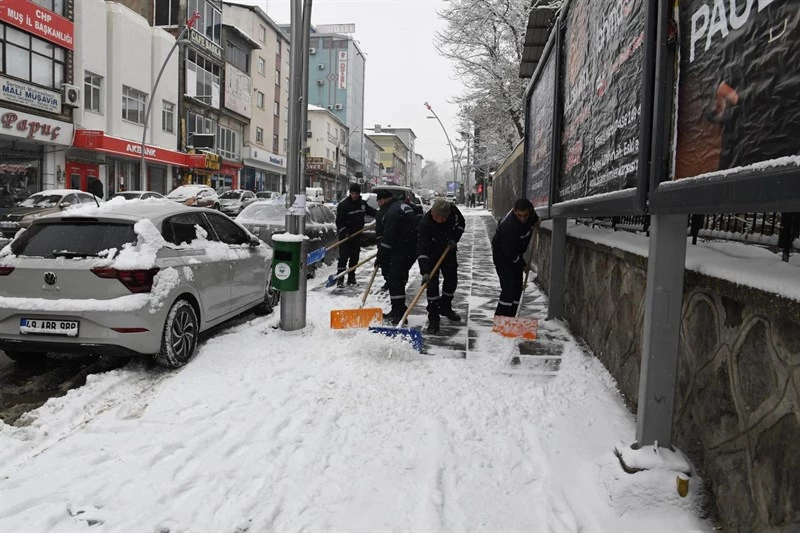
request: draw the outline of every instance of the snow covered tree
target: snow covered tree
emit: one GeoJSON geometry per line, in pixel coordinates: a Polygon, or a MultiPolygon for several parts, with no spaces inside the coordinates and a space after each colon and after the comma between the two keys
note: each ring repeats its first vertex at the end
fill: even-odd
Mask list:
{"type": "Polygon", "coordinates": [[[466,92],[453,98],[460,107],[460,117],[464,123],[471,123],[475,130],[480,132],[474,165],[477,172],[488,172],[497,168],[524,135],[523,95],[528,80],[519,78],[527,22],[531,9],[544,7],[554,9],[563,4],[562,0],[452,0],[439,14],[446,24],[445,29],[435,35],[435,45],[440,55],[451,60],[456,75],[464,84],[466,92]]]}

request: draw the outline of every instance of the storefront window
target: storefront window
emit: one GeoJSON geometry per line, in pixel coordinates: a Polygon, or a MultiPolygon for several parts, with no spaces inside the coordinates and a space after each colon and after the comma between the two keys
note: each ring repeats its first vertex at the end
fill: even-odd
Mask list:
{"type": "Polygon", "coordinates": [[[12,207],[40,189],[39,171],[40,167],[40,160],[36,157],[16,157],[3,151],[0,166],[0,209],[12,207]]]}

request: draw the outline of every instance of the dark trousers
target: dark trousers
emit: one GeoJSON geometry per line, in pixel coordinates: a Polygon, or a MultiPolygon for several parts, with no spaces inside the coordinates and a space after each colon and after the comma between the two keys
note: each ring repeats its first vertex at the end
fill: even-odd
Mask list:
{"type": "Polygon", "coordinates": [[[500,280],[501,290],[498,303],[496,308],[495,315],[515,317],[523,288],[523,267],[515,265],[501,258],[494,256],[493,258],[497,274],[500,280]]]}
{"type": "MultiPolygon", "coordinates": [[[[359,235],[339,245],[338,271],[341,272],[345,270],[349,267],[352,267],[358,264],[361,249],[359,235]]],[[[355,277],[355,273],[353,272],[351,277],[355,277]]]]}
{"type": "Polygon", "coordinates": [[[388,272],[389,291],[392,307],[392,311],[401,310],[405,311],[406,286],[408,279],[408,274],[416,259],[415,244],[401,244],[397,245],[392,249],[388,272]]]}
{"type": "Polygon", "coordinates": [[[438,319],[440,312],[446,312],[452,309],[452,301],[458,284],[457,273],[458,264],[455,250],[451,250],[445,258],[440,268],[435,275],[430,278],[426,292],[428,303],[427,309],[429,317],[434,317],[438,319]],[[439,290],[439,278],[440,272],[443,279],[441,297],[439,290]]]}

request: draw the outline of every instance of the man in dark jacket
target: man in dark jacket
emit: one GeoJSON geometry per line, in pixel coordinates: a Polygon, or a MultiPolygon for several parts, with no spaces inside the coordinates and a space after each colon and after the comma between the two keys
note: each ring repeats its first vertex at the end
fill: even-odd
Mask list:
{"type": "MultiPolygon", "coordinates": [[[[337,205],[336,212],[336,223],[339,240],[344,239],[362,229],[365,224],[365,215],[376,216],[377,211],[373,208],[360,196],[361,188],[359,184],[353,183],[349,189],[350,194],[337,205]]],[[[361,247],[361,239],[357,236],[340,245],[337,273],[344,272],[348,267],[348,260],[350,268],[358,263],[361,247]]],[[[354,271],[348,274],[347,285],[356,285],[356,276],[354,271]]],[[[344,282],[344,277],[339,277],[337,285],[342,288],[344,282]]]]}
{"type": "Polygon", "coordinates": [[[465,229],[465,219],[457,207],[443,198],[437,198],[420,223],[417,244],[418,263],[423,283],[428,283],[427,290],[428,334],[437,334],[440,326],[440,315],[454,322],[460,321],[461,317],[452,309],[452,303],[457,284],[457,265],[456,246],[465,229]],[[441,265],[440,270],[430,277],[431,270],[442,255],[448,244],[451,248],[441,265]],[[441,298],[439,294],[439,272],[442,273],[443,281],[441,298]]]}
{"type": "Polygon", "coordinates": [[[532,233],[539,220],[530,201],[523,198],[516,201],[513,209],[506,214],[498,225],[496,232],[492,240],[492,251],[493,261],[500,281],[501,291],[495,314],[502,316],[516,316],[518,306],[523,288],[523,271],[529,267],[524,257],[525,252],[531,239],[532,233]]]}
{"type": "Polygon", "coordinates": [[[102,200],[103,198],[103,184],[98,178],[94,177],[90,177],[87,187],[89,193],[93,194],[93,195],[102,200]]]}
{"type": "Polygon", "coordinates": [[[404,202],[400,201],[388,190],[379,190],[376,195],[380,208],[377,220],[376,234],[380,235],[377,260],[379,266],[388,280],[391,303],[391,310],[383,316],[394,325],[398,324],[406,310],[405,299],[405,288],[408,278],[408,272],[416,257],[416,251],[417,233],[413,209],[404,202]],[[382,211],[386,215],[380,217],[382,211]]]}

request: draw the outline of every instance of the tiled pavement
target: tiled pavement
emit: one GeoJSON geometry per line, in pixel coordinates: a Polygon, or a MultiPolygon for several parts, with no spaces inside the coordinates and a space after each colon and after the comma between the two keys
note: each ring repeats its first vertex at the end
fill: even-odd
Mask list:
{"type": "MultiPolygon", "coordinates": [[[[453,307],[463,317],[461,322],[453,323],[443,317],[440,331],[436,336],[426,334],[426,298],[424,293],[410,315],[408,327],[422,327],[423,353],[434,356],[463,358],[478,357],[493,347],[506,347],[510,344],[492,331],[492,321],[500,290],[499,281],[492,262],[490,241],[497,225],[490,213],[481,209],[464,209],[467,223],[465,232],[458,246],[458,284],[453,307]],[[504,342],[491,342],[495,336],[504,342]]],[[[503,372],[514,375],[550,373],[558,370],[565,337],[564,329],[544,321],[547,311],[547,299],[529,279],[520,316],[539,319],[538,339],[534,341],[517,342],[508,355],[509,362],[514,354],[519,356],[520,364],[503,366],[503,372]]],[[[372,270],[367,268],[357,274],[358,286],[330,289],[340,294],[352,295],[355,301],[359,301],[372,270]]],[[[380,290],[383,280],[378,276],[366,306],[382,306],[386,312],[390,307],[388,293],[380,290]]],[[[420,285],[420,277],[416,264],[410,272],[407,288],[407,304],[411,302],[420,285]]]]}

